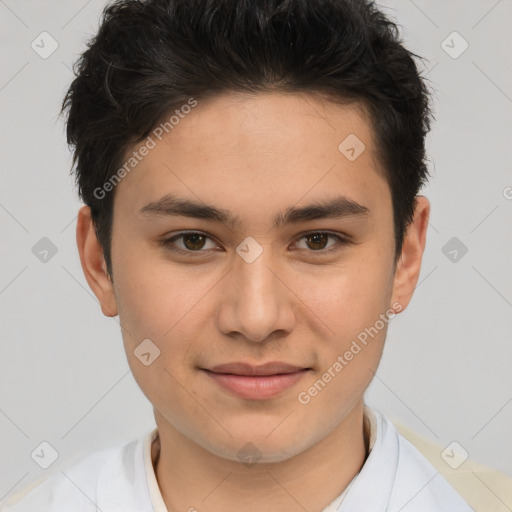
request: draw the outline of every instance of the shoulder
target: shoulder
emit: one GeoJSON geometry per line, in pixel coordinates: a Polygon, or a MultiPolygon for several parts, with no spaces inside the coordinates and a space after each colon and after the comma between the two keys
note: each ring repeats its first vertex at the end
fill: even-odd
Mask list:
{"type": "Polygon", "coordinates": [[[478,463],[471,459],[468,453],[460,443],[454,441],[444,446],[415,432],[399,422],[393,421],[399,433],[413,445],[436,469],[463,498],[478,512],[510,512],[512,508],[512,478],[497,470],[478,463]]]}
{"type": "Polygon", "coordinates": [[[397,468],[395,485],[393,489],[392,500],[399,504],[403,512],[423,510],[427,511],[472,512],[473,510],[462,497],[431,463],[406,439],[397,433],[399,446],[399,462],[397,468]]]}
{"type": "Polygon", "coordinates": [[[132,508],[126,508],[127,503],[131,507],[139,501],[141,512],[145,510],[147,489],[143,463],[142,448],[145,436],[125,443],[119,443],[107,448],[95,451],[78,459],[59,470],[33,483],[28,487],[11,496],[0,505],[0,512],[68,512],[73,509],[83,512],[97,512],[98,509],[110,512],[126,512],[132,508]]]}
{"type": "Polygon", "coordinates": [[[381,429],[390,442],[393,441],[397,450],[396,467],[395,475],[390,498],[390,510],[399,510],[403,512],[429,512],[433,511],[440,512],[475,512],[460,495],[429,461],[406,439],[398,432],[392,422],[383,415],[374,411],[381,429]]]}

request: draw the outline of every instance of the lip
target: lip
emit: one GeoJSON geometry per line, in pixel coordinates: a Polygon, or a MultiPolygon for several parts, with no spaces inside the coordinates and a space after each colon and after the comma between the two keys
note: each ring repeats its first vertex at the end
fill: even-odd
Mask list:
{"type": "Polygon", "coordinates": [[[272,362],[261,365],[255,366],[245,363],[237,362],[216,366],[210,369],[202,369],[208,377],[213,380],[224,389],[242,398],[252,400],[263,400],[272,398],[278,395],[298,382],[310,369],[279,362],[272,362]]]}

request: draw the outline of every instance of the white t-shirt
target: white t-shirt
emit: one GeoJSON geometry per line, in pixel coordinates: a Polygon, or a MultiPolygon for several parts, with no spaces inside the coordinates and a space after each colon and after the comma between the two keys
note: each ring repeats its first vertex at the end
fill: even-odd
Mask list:
{"type": "MultiPolygon", "coordinates": [[[[107,512],[168,512],[160,492],[151,457],[151,446],[158,433],[156,428],[139,439],[88,454],[59,472],[50,475],[37,485],[19,493],[0,505],[0,512],[107,512]]],[[[471,508],[415,447],[399,434],[391,422],[378,412],[365,409],[370,419],[370,453],[359,473],[339,496],[321,512],[475,512],[471,508]]]]}

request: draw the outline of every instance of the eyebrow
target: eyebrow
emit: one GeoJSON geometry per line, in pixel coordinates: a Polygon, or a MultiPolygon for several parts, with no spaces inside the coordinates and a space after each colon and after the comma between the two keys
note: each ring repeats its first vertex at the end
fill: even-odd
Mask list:
{"type": "MultiPolygon", "coordinates": [[[[329,218],[347,218],[368,216],[370,212],[368,208],[344,196],[339,196],[333,199],[317,202],[301,207],[291,207],[277,214],[274,219],[273,224],[274,228],[278,228],[284,225],[329,218]]],[[[181,216],[220,222],[233,229],[241,224],[239,216],[233,214],[228,210],[221,209],[213,206],[168,194],[157,201],[148,204],[139,210],[138,214],[149,215],[174,216],[181,216]]]]}

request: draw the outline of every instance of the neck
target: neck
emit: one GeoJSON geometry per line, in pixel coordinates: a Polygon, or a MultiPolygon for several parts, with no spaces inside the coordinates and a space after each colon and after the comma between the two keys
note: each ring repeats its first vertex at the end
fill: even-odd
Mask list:
{"type": "Polygon", "coordinates": [[[153,464],[163,499],[169,512],[206,509],[210,512],[237,512],[241,509],[248,512],[264,510],[268,512],[302,512],[306,509],[320,511],[332,502],[347,486],[360,470],[368,454],[369,434],[369,423],[363,413],[362,402],[329,434],[319,442],[294,457],[275,463],[260,463],[249,466],[214,455],[181,433],[155,413],[159,434],[152,447],[153,464]]]}

